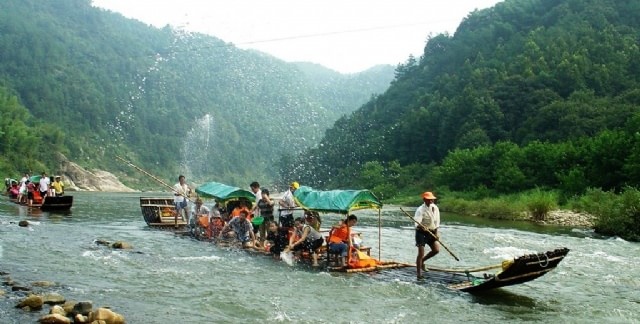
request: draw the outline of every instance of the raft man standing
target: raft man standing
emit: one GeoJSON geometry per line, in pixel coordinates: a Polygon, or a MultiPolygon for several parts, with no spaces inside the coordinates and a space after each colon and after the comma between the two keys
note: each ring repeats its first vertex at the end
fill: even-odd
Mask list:
{"type": "Polygon", "coordinates": [[[437,232],[440,225],[440,215],[439,210],[435,202],[436,198],[432,192],[423,192],[422,197],[424,203],[416,210],[414,218],[416,222],[421,224],[416,226],[415,236],[415,240],[418,250],[418,254],[416,259],[417,279],[423,279],[422,272],[428,271],[424,262],[439,253],[439,244],[437,240],[438,236],[437,232]],[[425,245],[429,246],[431,250],[425,255],[424,250],[425,245]]]}

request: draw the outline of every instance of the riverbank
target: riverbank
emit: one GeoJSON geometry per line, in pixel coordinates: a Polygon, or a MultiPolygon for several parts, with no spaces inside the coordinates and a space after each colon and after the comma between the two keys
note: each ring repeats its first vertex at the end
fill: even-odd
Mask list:
{"type": "Polygon", "coordinates": [[[553,210],[548,213],[544,220],[540,221],[536,220],[531,216],[529,216],[529,220],[536,223],[553,225],[564,226],[578,227],[585,228],[593,228],[595,221],[596,217],[593,215],[566,210],[553,210]]]}

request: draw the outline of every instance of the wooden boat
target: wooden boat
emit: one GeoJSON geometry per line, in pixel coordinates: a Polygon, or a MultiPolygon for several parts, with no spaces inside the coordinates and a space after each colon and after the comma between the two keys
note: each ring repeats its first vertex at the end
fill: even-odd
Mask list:
{"type": "MultiPolygon", "coordinates": [[[[428,267],[429,271],[423,273],[424,279],[417,282],[420,284],[429,284],[435,282],[443,284],[448,288],[454,290],[473,293],[480,292],[523,283],[536,279],[555,269],[568,253],[569,248],[560,248],[552,251],[521,256],[512,260],[504,260],[501,265],[484,267],[473,269],[445,269],[434,267],[428,267]],[[488,270],[494,268],[499,268],[499,271],[495,273],[483,273],[482,271],[488,270]],[[481,274],[475,275],[471,273],[479,273],[481,274]]],[[[406,269],[402,269],[393,271],[382,270],[376,274],[377,278],[386,280],[390,279],[399,280],[416,281],[415,276],[415,269],[413,265],[409,265],[406,269]]]]}
{"type": "MultiPolygon", "coordinates": [[[[175,227],[175,206],[173,197],[140,197],[140,205],[143,217],[148,226],[155,227],[175,227]]],[[[212,198],[220,205],[223,210],[232,210],[235,203],[242,199],[252,202],[256,201],[253,193],[247,190],[215,182],[210,182],[200,186],[195,189],[196,193],[201,197],[206,198],[212,198]]],[[[188,225],[188,222],[179,218],[177,224],[178,228],[183,228],[188,225]]],[[[191,234],[197,235],[204,234],[203,231],[191,231],[191,234]]]]}
{"type": "MultiPolygon", "coordinates": [[[[38,206],[41,210],[46,211],[68,211],[72,208],[73,202],[73,196],[66,195],[64,196],[48,196],[43,199],[42,204],[38,206]]],[[[31,205],[34,206],[36,205],[31,205]]]]}
{"type": "Polygon", "coordinates": [[[166,228],[178,226],[180,228],[186,226],[187,222],[179,217],[176,224],[175,215],[176,211],[173,197],[140,197],[140,205],[143,217],[148,226],[153,227],[166,228]]]}
{"type": "Polygon", "coordinates": [[[14,203],[18,204],[32,208],[37,208],[43,211],[63,212],[68,211],[72,208],[73,204],[73,196],[68,195],[62,196],[48,196],[43,199],[39,198],[39,194],[38,193],[36,199],[32,200],[34,201],[30,206],[26,203],[20,202],[16,199],[12,198],[11,199],[14,203]]]}

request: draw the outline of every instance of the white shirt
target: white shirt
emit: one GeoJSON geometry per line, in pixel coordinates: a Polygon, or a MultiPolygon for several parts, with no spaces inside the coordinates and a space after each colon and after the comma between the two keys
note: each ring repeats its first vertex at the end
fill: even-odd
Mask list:
{"type": "Polygon", "coordinates": [[[43,177],[40,179],[39,186],[39,190],[40,192],[44,192],[48,191],[49,187],[50,181],[48,177],[43,177]]]}
{"type": "Polygon", "coordinates": [[[180,195],[174,195],[174,202],[179,203],[183,202],[188,194],[189,190],[189,188],[187,184],[182,185],[178,183],[174,185],[174,192],[180,195]]]}
{"type": "Polygon", "coordinates": [[[257,192],[253,192],[252,190],[253,195],[254,194],[256,201],[256,202],[260,200],[261,198],[262,200],[262,193],[260,189],[259,188],[257,192]]]}
{"type": "Polygon", "coordinates": [[[416,210],[415,214],[414,219],[425,227],[430,230],[434,230],[440,227],[440,216],[439,209],[436,204],[432,203],[428,206],[424,203],[416,210]]]}
{"type": "Polygon", "coordinates": [[[283,196],[282,197],[279,203],[282,209],[287,209],[281,212],[281,215],[289,215],[293,214],[293,210],[288,210],[288,209],[289,208],[295,208],[296,204],[294,199],[291,190],[287,190],[283,196]]]}

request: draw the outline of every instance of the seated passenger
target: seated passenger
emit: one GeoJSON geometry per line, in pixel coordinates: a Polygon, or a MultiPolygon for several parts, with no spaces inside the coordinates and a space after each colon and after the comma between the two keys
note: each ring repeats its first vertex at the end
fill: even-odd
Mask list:
{"type": "Polygon", "coordinates": [[[195,206],[191,211],[189,219],[189,226],[193,235],[197,235],[204,234],[203,232],[208,226],[209,217],[210,211],[208,207],[204,206],[203,202],[201,198],[197,198],[195,202],[195,206]],[[204,226],[200,225],[200,217],[205,217],[204,226]]]}
{"type": "Polygon", "coordinates": [[[317,231],[320,231],[321,223],[322,222],[320,218],[320,216],[318,212],[306,210],[305,213],[305,217],[307,224],[308,224],[317,231]]]}
{"type": "Polygon", "coordinates": [[[213,237],[217,237],[224,226],[225,222],[222,217],[221,212],[220,206],[217,201],[210,212],[209,219],[209,226],[207,232],[207,237],[209,238],[213,237]]]}
{"type": "Polygon", "coordinates": [[[195,202],[195,204],[194,208],[191,212],[190,219],[190,225],[193,224],[197,224],[197,218],[200,216],[204,215],[209,216],[210,212],[209,208],[204,205],[202,200],[201,198],[197,198],[195,202]]]}
{"type": "Polygon", "coordinates": [[[354,215],[349,215],[346,220],[345,220],[338,225],[332,227],[328,240],[328,249],[330,253],[339,254],[340,256],[339,262],[339,266],[346,266],[346,258],[352,246],[351,236],[351,232],[350,228],[357,223],[357,217],[354,215]]]}
{"type": "Polygon", "coordinates": [[[247,218],[248,214],[246,211],[241,211],[238,217],[232,218],[223,228],[218,238],[221,239],[226,236],[228,238],[234,238],[242,243],[243,248],[249,248],[254,246],[256,241],[255,236],[253,232],[253,227],[251,223],[247,218]]]}
{"type": "Polygon", "coordinates": [[[244,200],[239,200],[238,202],[238,206],[233,209],[231,213],[231,218],[234,218],[239,216],[242,211],[246,212],[248,221],[249,220],[250,222],[252,219],[251,211],[248,207],[248,202],[244,200]]]}
{"type": "Polygon", "coordinates": [[[275,221],[269,221],[267,227],[267,232],[266,241],[264,245],[265,250],[271,253],[275,257],[279,259],[280,253],[284,251],[289,241],[288,239],[289,233],[288,229],[283,227],[279,227],[275,221]]]}
{"type": "Polygon", "coordinates": [[[317,251],[322,245],[324,240],[321,234],[313,228],[305,223],[302,218],[297,218],[294,222],[295,235],[292,235],[287,250],[300,251],[308,251],[312,258],[312,266],[318,266],[318,256],[317,251]]]}

